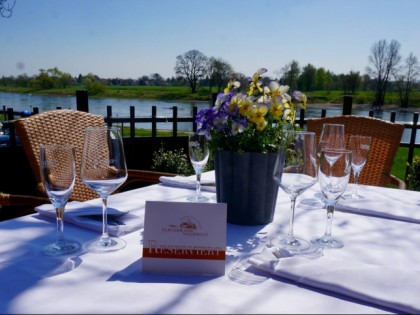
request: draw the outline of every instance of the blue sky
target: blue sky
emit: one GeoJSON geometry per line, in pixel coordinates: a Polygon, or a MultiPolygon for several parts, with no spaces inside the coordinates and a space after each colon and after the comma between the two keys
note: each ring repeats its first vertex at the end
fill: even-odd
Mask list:
{"type": "Polygon", "coordinates": [[[420,58],[420,42],[418,32],[420,28],[420,1],[414,0],[160,0],[16,0],[16,4],[11,18],[0,18],[0,76],[18,75],[25,73],[30,76],[38,74],[40,69],[58,68],[75,76],[93,73],[105,78],[115,77],[136,79],[141,76],[158,73],[165,78],[174,76],[176,57],[194,48],[209,57],[222,58],[231,64],[235,71],[251,76],[258,68],[264,67],[269,70],[268,75],[275,77],[277,72],[286,64],[296,59],[301,67],[309,63],[318,68],[322,67],[337,74],[352,71],[364,73],[373,44],[380,40],[397,40],[401,45],[400,53],[404,59],[411,53],[420,58]]]}

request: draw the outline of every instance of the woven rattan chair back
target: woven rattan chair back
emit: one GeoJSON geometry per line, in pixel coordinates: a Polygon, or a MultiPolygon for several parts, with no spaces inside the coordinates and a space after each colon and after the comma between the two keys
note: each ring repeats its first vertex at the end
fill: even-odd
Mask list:
{"type": "MultiPolygon", "coordinates": [[[[359,183],[361,184],[385,187],[392,183],[397,183],[400,188],[404,188],[405,184],[404,182],[391,175],[391,171],[395,155],[399,147],[404,129],[404,125],[398,123],[394,123],[373,117],[348,115],[320,118],[312,118],[307,120],[307,130],[316,133],[316,143],[318,143],[324,123],[341,124],[345,124],[346,146],[348,148],[351,135],[359,135],[370,136],[372,139],[371,146],[367,162],[362,171],[359,178],[359,183]]],[[[349,182],[354,182],[353,173],[349,182]]]]}
{"type": "Polygon", "coordinates": [[[43,191],[42,187],[40,171],[40,145],[49,143],[74,145],[76,152],[76,182],[70,199],[73,200],[83,201],[98,198],[98,195],[85,185],[80,178],[80,170],[85,128],[89,126],[105,126],[104,116],[102,116],[75,110],[60,109],[45,112],[25,118],[22,118],[15,121],[15,128],[24,149],[40,191],[43,191]]]}

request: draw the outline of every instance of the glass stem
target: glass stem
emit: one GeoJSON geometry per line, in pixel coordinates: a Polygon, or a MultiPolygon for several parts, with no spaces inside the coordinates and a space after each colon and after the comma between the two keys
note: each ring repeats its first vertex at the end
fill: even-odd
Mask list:
{"type": "Polygon", "coordinates": [[[327,224],[325,232],[325,235],[329,237],[330,235],[331,237],[332,223],[334,211],[334,207],[335,208],[334,204],[328,204],[327,207],[327,224]]]}
{"type": "Polygon", "coordinates": [[[357,196],[358,188],[358,184],[359,172],[354,172],[354,182],[352,194],[353,197],[357,196]]]}
{"type": "Polygon", "coordinates": [[[288,236],[289,240],[293,240],[294,238],[293,228],[294,224],[294,218],[295,206],[296,198],[291,198],[291,213],[289,221],[289,229],[288,236]]]}
{"type": "Polygon", "coordinates": [[[197,173],[196,176],[196,195],[199,196],[201,195],[201,173],[197,173]]]}
{"type": "Polygon", "coordinates": [[[108,242],[109,240],[108,228],[107,211],[107,197],[103,198],[101,198],[102,202],[102,208],[103,220],[102,235],[100,241],[101,242],[108,242]]]}
{"type": "Polygon", "coordinates": [[[65,242],[64,233],[64,221],[63,223],[64,217],[64,207],[60,207],[56,208],[56,214],[57,218],[56,222],[57,228],[57,232],[56,243],[58,247],[64,246],[65,242]]]}

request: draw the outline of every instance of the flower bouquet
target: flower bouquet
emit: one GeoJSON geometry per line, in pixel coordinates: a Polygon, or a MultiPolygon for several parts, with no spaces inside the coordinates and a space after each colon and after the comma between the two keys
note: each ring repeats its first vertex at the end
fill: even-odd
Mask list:
{"type": "Polygon", "coordinates": [[[278,151],[282,130],[286,126],[295,128],[296,108],[297,104],[301,108],[306,108],[306,95],[299,91],[294,91],[291,96],[287,94],[290,86],[280,85],[277,81],[272,81],[264,87],[262,76],[268,70],[261,68],[249,79],[249,87],[247,93],[239,92],[241,85],[239,81],[230,81],[223,93],[219,93],[213,107],[200,110],[197,115],[195,121],[198,125],[198,132],[204,134],[210,141],[210,145],[213,152],[221,150],[225,151],[270,153],[278,151]]]}

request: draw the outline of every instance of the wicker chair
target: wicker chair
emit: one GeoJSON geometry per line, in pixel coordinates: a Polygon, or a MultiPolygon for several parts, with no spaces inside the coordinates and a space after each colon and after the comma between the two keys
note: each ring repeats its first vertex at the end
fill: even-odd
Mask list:
{"type": "MultiPolygon", "coordinates": [[[[33,207],[50,202],[43,188],[40,172],[40,161],[39,152],[41,144],[52,143],[72,144],[76,149],[76,180],[70,200],[84,201],[91,199],[98,198],[98,195],[85,185],[80,178],[80,173],[81,159],[84,137],[84,129],[89,126],[104,126],[105,122],[103,116],[93,114],[75,110],[59,109],[45,112],[25,118],[17,119],[14,123],[17,134],[20,140],[37,184],[36,190],[37,196],[15,195],[0,193],[0,206],[21,206],[29,208],[33,211],[33,207]]],[[[150,184],[158,183],[160,175],[173,176],[174,174],[129,169],[128,172],[128,179],[118,191],[122,191],[126,187],[132,188],[144,186],[150,184]]]]}
{"type": "MultiPolygon", "coordinates": [[[[341,124],[345,124],[346,146],[349,144],[350,135],[358,134],[372,137],[371,147],[367,162],[362,171],[359,178],[359,184],[388,187],[389,186],[395,186],[402,189],[406,189],[406,183],[395,176],[391,175],[391,170],[396,153],[399,147],[404,129],[404,125],[385,121],[377,118],[371,117],[348,115],[320,118],[312,118],[307,120],[307,130],[316,133],[317,142],[318,142],[322,129],[324,123],[341,124]]],[[[353,173],[349,182],[354,182],[353,173]]]]}

